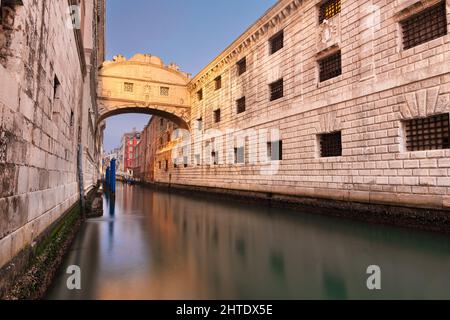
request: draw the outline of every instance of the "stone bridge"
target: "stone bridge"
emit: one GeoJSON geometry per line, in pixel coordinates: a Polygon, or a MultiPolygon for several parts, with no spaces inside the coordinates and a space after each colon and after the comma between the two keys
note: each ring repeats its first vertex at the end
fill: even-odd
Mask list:
{"type": "Polygon", "coordinates": [[[98,91],[99,113],[99,123],[111,116],[127,113],[142,113],[160,116],[169,119],[182,128],[189,129],[190,111],[190,98],[187,87],[190,80],[190,75],[180,71],[178,66],[174,64],[164,65],[161,59],[155,56],[138,54],[128,60],[120,55],[114,57],[113,61],[105,61],[99,71],[98,91]]]}

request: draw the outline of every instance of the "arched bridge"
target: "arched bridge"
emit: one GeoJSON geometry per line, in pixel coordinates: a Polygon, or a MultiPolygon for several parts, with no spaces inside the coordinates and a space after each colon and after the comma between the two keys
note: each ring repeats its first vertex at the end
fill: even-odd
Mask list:
{"type": "Polygon", "coordinates": [[[113,61],[105,61],[99,71],[98,93],[99,117],[99,123],[110,116],[128,113],[142,113],[156,115],[169,119],[182,128],[189,129],[190,105],[190,98],[187,87],[190,80],[189,74],[180,71],[176,64],[164,65],[161,59],[150,55],[138,54],[128,60],[120,55],[114,57],[113,61]]]}

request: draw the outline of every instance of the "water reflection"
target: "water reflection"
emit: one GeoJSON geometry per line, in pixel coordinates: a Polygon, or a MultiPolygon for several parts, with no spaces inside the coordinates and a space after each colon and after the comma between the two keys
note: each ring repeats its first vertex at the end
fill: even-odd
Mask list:
{"type": "Polygon", "coordinates": [[[116,200],[104,196],[105,213],[103,218],[88,221],[83,227],[48,296],[49,299],[271,299],[307,299],[450,298],[450,281],[446,274],[450,267],[450,237],[364,224],[280,209],[157,192],[135,186],[118,185],[116,200]],[[67,277],[64,272],[68,265],[77,264],[82,268],[82,291],[70,293],[65,286],[67,277]],[[382,290],[377,293],[366,289],[366,267],[373,264],[379,265],[382,270],[382,290]]]}

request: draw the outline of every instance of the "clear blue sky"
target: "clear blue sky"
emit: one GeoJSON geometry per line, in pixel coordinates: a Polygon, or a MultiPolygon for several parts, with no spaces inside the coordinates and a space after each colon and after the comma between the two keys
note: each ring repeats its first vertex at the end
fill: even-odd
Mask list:
{"type": "MultiPolygon", "coordinates": [[[[165,63],[174,62],[178,64],[183,71],[191,73],[195,75],[227,47],[268,9],[278,0],[129,0],[107,0],[107,35],[106,40],[108,61],[116,54],[121,54],[128,58],[137,53],[147,53],[161,57],[165,63]]],[[[105,132],[105,150],[108,151],[119,145],[122,134],[131,130],[135,127],[140,131],[149,120],[149,116],[138,114],[130,114],[113,117],[107,120],[107,128],[105,132]]]]}

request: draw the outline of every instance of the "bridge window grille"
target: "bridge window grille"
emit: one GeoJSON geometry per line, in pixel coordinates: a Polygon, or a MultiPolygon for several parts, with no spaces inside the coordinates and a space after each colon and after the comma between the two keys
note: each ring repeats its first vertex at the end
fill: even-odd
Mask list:
{"type": "Polygon", "coordinates": [[[408,120],[404,122],[405,133],[406,137],[406,147],[407,151],[435,150],[440,149],[450,149],[449,124],[449,114],[447,113],[428,117],[408,120]]]}
{"type": "Polygon", "coordinates": [[[246,111],[246,99],[247,98],[243,97],[239,99],[238,99],[236,103],[237,103],[237,114],[242,113],[246,111]]]}
{"type": "Polygon", "coordinates": [[[342,156],[342,144],[341,133],[340,131],[338,132],[329,133],[325,134],[321,134],[319,137],[320,145],[320,156],[323,157],[335,157],[342,156]]]}
{"type": "Polygon", "coordinates": [[[270,38],[269,43],[270,41],[270,54],[273,54],[282,49],[284,45],[284,31],[282,30],[270,38]]]}
{"type": "Polygon", "coordinates": [[[125,82],[124,85],[124,91],[126,92],[130,92],[131,94],[134,90],[134,85],[133,83],[125,82]]]}
{"type": "Polygon", "coordinates": [[[273,82],[275,83],[270,84],[270,101],[273,101],[283,97],[284,94],[283,89],[283,79],[280,79],[280,80],[273,82]]]}
{"type": "Polygon", "coordinates": [[[339,0],[328,0],[321,4],[319,11],[319,23],[321,23],[325,20],[327,20],[331,18],[337,14],[340,13],[341,9],[341,1],[339,0]]]}
{"type": "Polygon", "coordinates": [[[215,123],[219,123],[221,120],[221,109],[218,109],[214,111],[214,121],[215,123]]]}
{"type": "Polygon", "coordinates": [[[160,95],[163,96],[169,96],[169,92],[170,88],[168,87],[161,87],[160,90],[160,95]]]}
{"type": "Polygon", "coordinates": [[[244,58],[237,62],[237,64],[238,76],[239,76],[246,72],[247,70],[246,57],[244,57],[244,58]]]}
{"type": "Polygon", "coordinates": [[[217,77],[216,77],[214,81],[215,83],[215,90],[218,90],[222,88],[222,78],[223,77],[219,76],[217,77]]]}
{"type": "Polygon", "coordinates": [[[445,1],[441,1],[440,3],[424,10],[421,12],[401,21],[401,23],[403,34],[403,44],[405,50],[440,37],[447,34],[447,25],[445,1]]]}
{"type": "Polygon", "coordinates": [[[341,57],[341,51],[339,51],[326,57],[320,60],[319,59],[320,77],[320,82],[326,81],[327,80],[338,76],[342,74],[341,57]]]}

